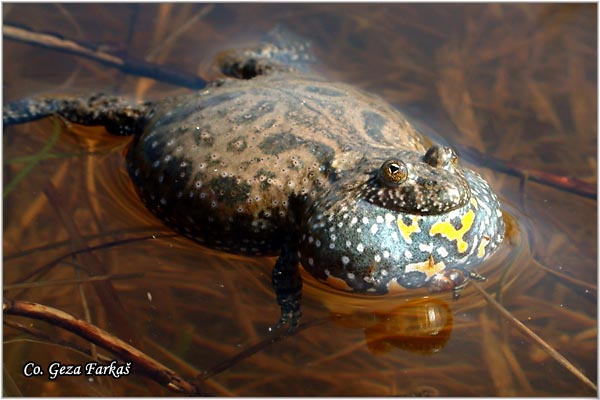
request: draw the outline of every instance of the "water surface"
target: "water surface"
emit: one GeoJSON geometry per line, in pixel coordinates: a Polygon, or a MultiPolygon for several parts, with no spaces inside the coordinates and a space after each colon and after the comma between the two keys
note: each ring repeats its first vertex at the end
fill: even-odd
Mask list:
{"type": "MultiPolygon", "coordinates": [[[[472,284],[456,302],[445,293],[424,299],[408,296],[370,300],[338,294],[306,278],[304,295],[304,331],[275,343],[262,342],[279,313],[269,281],[273,258],[243,258],[206,249],[171,233],[141,205],[125,172],[123,155],[130,139],[110,137],[100,128],[67,127],[58,120],[49,119],[8,129],[3,135],[4,207],[4,296],[42,303],[83,318],[127,341],[188,379],[209,370],[209,377],[201,380],[203,390],[210,395],[269,396],[378,396],[401,395],[478,396],[590,396],[596,393],[494,308],[472,284]],[[92,275],[110,275],[114,279],[98,284],[71,282],[92,275]],[[255,354],[232,358],[259,342],[255,354]]],[[[596,384],[597,371],[597,247],[596,200],[560,186],[573,177],[596,187],[597,105],[596,5],[511,4],[455,5],[370,4],[364,5],[180,4],[96,5],[4,4],[4,22],[95,44],[120,56],[141,59],[209,79],[220,76],[211,59],[218,51],[255,42],[277,24],[309,39],[320,61],[318,71],[330,79],[348,82],[379,95],[406,113],[425,132],[456,147],[465,156],[474,148],[485,157],[466,157],[491,183],[503,201],[512,229],[503,249],[479,270],[489,279],[479,286],[596,384]],[[515,177],[493,168],[492,158],[507,161],[522,177],[515,177]],[[558,187],[531,181],[538,170],[560,179],[558,187]]],[[[25,378],[22,373],[24,362],[82,364],[92,358],[62,344],[49,344],[50,340],[63,340],[90,350],[90,344],[44,322],[7,316],[4,334],[5,394],[43,396],[173,395],[172,391],[137,373],[118,380],[102,377],[25,378]],[[14,321],[36,329],[26,334],[14,321]]],[[[96,62],[21,43],[4,40],[4,101],[42,93],[76,93],[98,91],[123,94],[140,100],[189,93],[190,89],[121,72],[96,62]]],[[[99,348],[99,355],[113,356],[99,348]]]]}

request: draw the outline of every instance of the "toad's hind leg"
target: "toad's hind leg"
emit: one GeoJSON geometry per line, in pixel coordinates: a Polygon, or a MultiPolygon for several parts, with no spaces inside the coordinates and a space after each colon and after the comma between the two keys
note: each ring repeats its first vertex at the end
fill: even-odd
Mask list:
{"type": "Polygon", "coordinates": [[[311,65],[315,64],[316,60],[310,49],[310,42],[278,25],[268,33],[257,47],[225,51],[220,53],[217,57],[217,62],[222,72],[228,76],[241,79],[250,79],[257,76],[279,71],[288,72],[294,71],[309,72],[311,65]]]}
{"type": "Polygon", "coordinates": [[[133,105],[123,98],[119,97],[97,94],[95,95],[78,97],[74,96],[41,96],[20,100],[6,104],[3,108],[3,123],[4,127],[36,120],[52,115],[59,115],[71,122],[86,125],[103,125],[108,132],[115,135],[126,136],[140,132],[150,116],[152,108],[150,102],[137,105],[133,105]]]}

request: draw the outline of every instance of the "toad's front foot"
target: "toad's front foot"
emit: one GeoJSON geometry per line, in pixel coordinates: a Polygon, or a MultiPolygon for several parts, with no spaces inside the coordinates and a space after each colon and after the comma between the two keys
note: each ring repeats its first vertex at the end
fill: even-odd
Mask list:
{"type": "Polygon", "coordinates": [[[280,319],[277,324],[269,327],[269,331],[272,332],[279,329],[285,325],[288,324],[287,334],[289,335],[294,334],[299,324],[300,319],[302,314],[301,309],[301,302],[299,297],[298,299],[287,304],[280,304],[281,308],[281,315],[280,319]]]}
{"type": "Polygon", "coordinates": [[[454,300],[458,299],[462,291],[471,280],[484,281],[485,277],[472,271],[467,270],[460,268],[451,268],[434,276],[429,283],[428,288],[432,292],[452,290],[454,300]]]}
{"type": "Polygon", "coordinates": [[[281,309],[281,317],[279,321],[276,325],[269,328],[270,331],[281,328],[284,324],[289,324],[288,329],[288,334],[294,333],[298,325],[301,315],[302,280],[298,266],[299,264],[297,252],[288,245],[284,245],[280,257],[279,257],[273,270],[272,280],[278,303],[281,309]]]}

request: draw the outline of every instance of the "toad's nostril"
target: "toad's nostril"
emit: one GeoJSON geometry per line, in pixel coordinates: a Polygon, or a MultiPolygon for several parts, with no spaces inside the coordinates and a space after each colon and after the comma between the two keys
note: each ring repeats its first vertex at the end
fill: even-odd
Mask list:
{"type": "Polygon", "coordinates": [[[428,150],[423,157],[423,161],[433,167],[442,168],[456,165],[458,161],[458,157],[456,153],[449,147],[437,145],[432,145],[428,150]]]}

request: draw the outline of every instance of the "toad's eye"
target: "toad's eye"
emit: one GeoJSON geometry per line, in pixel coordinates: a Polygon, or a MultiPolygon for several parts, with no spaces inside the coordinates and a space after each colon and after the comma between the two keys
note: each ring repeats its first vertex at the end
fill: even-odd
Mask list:
{"type": "Polygon", "coordinates": [[[379,178],[381,182],[389,186],[395,186],[400,184],[406,180],[408,173],[406,165],[402,161],[391,159],[384,162],[379,171],[379,178]]]}

